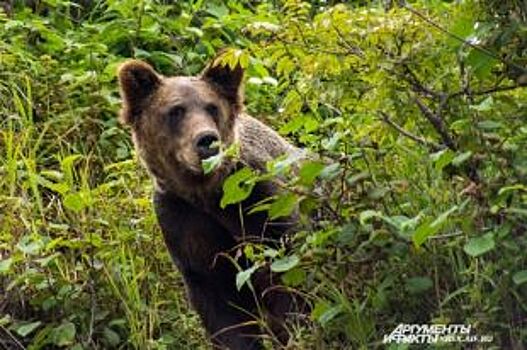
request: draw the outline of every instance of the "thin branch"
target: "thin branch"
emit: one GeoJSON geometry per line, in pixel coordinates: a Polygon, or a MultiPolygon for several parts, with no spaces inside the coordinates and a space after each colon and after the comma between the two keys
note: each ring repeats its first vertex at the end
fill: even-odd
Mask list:
{"type": "MultiPolygon", "coordinates": [[[[523,85],[516,84],[512,85],[502,86],[497,86],[477,91],[472,91],[469,93],[473,96],[478,96],[490,94],[498,92],[509,91],[514,90],[520,88],[524,88],[527,86],[523,85]]],[[[448,99],[458,97],[466,94],[466,90],[462,90],[451,94],[448,97],[448,99]]]]}
{"type": "Polygon", "coordinates": [[[436,143],[428,141],[423,138],[413,134],[406,130],[402,127],[394,122],[384,111],[380,111],[381,119],[387,124],[396,130],[401,134],[417,143],[425,146],[429,148],[434,151],[437,151],[443,148],[442,146],[436,143]]]}
{"type": "Polygon", "coordinates": [[[365,56],[363,51],[359,48],[354,46],[349,42],[347,40],[338,27],[333,24],[333,21],[332,23],[333,29],[334,29],[340,41],[343,43],[349,54],[356,56],[360,58],[364,58],[365,56]]]}
{"type": "Polygon", "coordinates": [[[503,63],[508,66],[513,67],[524,73],[527,73],[527,69],[511,61],[498,56],[489,50],[480,46],[474,44],[468,41],[456,34],[449,31],[433,21],[420,12],[413,8],[409,4],[405,3],[401,6],[424,21],[430,25],[434,27],[443,33],[453,38],[478,51],[503,63]]]}
{"type": "Polygon", "coordinates": [[[417,97],[414,98],[415,102],[424,116],[429,121],[440,136],[443,142],[446,146],[452,150],[456,150],[457,148],[445,125],[444,121],[437,115],[417,97]]]}
{"type": "Polygon", "coordinates": [[[414,92],[421,92],[433,98],[438,98],[441,94],[425,86],[417,76],[410,68],[407,63],[403,63],[402,66],[406,74],[407,75],[400,75],[405,78],[406,78],[407,82],[411,85],[414,92]]]}

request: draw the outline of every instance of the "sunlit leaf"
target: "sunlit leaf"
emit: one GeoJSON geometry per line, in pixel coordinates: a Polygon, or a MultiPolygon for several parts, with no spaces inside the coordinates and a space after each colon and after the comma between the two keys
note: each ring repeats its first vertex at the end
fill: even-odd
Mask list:
{"type": "Polygon", "coordinates": [[[469,255],[473,257],[477,257],[486,253],[494,249],[495,245],[494,239],[492,234],[485,234],[485,235],[478,237],[471,238],[465,245],[463,249],[469,255]]]}
{"type": "Polygon", "coordinates": [[[272,203],[271,204],[268,211],[270,219],[272,220],[276,219],[280,217],[285,217],[291,215],[297,207],[298,200],[298,196],[293,193],[287,193],[279,196],[277,200],[272,203]]]}
{"type": "Polygon", "coordinates": [[[300,261],[299,257],[296,255],[291,255],[274,261],[271,265],[271,270],[274,272],[284,272],[290,270],[296,266],[297,266],[300,261]]]}
{"type": "Polygon", "coordinates": [[[223,185],[223,196],[220,203],[221,207],[224,208],[228,205],[240,202],[249,197],[255,185],[254,178],[255,174],[251,169],[247,168],[242,168],[230,176],[226,179],[223,185]]]}

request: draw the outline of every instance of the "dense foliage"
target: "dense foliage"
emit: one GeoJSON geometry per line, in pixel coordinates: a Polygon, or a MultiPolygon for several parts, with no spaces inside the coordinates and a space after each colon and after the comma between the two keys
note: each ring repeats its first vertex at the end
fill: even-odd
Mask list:
{"type": "Polygon", "coordinates": [[[382,1],[230,1],[96,1],[46,0],[6,4],[0,18],[0,346],[8,349],[75,348],[197,349],[207,347],[196,315],[188,309],[181,278],[172,266],[157,227],[150,203],[151,182],[136,161],[127,132],[118,125],[116,116],[120,104],[115,76],[116,67],[129,56],[146,60],[166,74],[197,74],[215,53],[226,46],[225,63],[239,62],[246,67],[247,109],[314,155],[292,172],[292,159],[279,159],[269,165],[269,174],[237,173],[224,190],[224,204],[241,200],[240,191],[267,177],[284,173],[283,194],[254,209],[267,210],[272,218],[287,215],[299,205],[303,223],[286,248],[274,250],[249,244],[243,248],[256,267],[239,273],[239,285],[248,283],[255,268],[265,265],[282,274],[283,283],[305,295],[313,307],[309,317],[291,325],[291,349],[383,348],[382,339],[400,323],[469,323],[479,335],[493,335],[492,347],[510,348],[527,344],[527,92],[522,86],[527,84],[527,10],[521,1],[382,1]]]}

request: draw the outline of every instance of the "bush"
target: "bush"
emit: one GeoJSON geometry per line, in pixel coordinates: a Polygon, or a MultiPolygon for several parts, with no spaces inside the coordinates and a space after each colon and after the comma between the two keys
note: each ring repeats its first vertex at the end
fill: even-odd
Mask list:
{"type": "Polygon", "coordinates": [[[0,175],[0,345],[9,348],[87,348],[192,349],[207,345],[196,315],[187,307],[181,278],[172,266],[160,237],[150,203],[151,184],[136,162],[126,131],[117,125],[118,98],[115,67],[127,57],[144,58],[165,74],[196,74],[220,47],[237,47],[230,59],[243,59],[247,70],[247,109],[317,156],[291,172],[290,160],[280,159],[268,165],[271,174],[285,173],[284,193],[260,208],[275,218],[288,214],[299,204],[302,225],[287,248],[277,250],[251,245],[243,248],[257,266],[265,265],[282,274],[282,283],[306,295],[313,305],[309,320],[291,326],[291,348],[306,349],[383,348],[382,339],[401,323],[472,325],[474,334],[494,336],[491,346],[508,349],[526,343],[527,281],[526,239],[527,193],[525,30],[525,14],[515,2],[497,7],[492,1],[417,1],[407,4],[355,1],[344,3],[294,0],[253,2],[219,1],[177,3],[149,0],[137,1],[71,2],[61,0],[15,4],[0,15],[0,175]]]}

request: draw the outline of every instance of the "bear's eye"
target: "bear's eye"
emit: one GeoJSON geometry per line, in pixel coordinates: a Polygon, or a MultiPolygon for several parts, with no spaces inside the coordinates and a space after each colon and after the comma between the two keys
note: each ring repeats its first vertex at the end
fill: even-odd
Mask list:
{"type": "Polygon", "coordinates": [[[178,105],[173,107],[172,107],[169,112],[169,115],[171,119],[178,119],[182,118],[185,114],[186,110],[185,111],[185,107],[178,105]]]}
{"type": "Polygon", "coordinates": [[[218,117],[219,113],[219,107],[214,104],[207,104],[207,105],[205,108],[208,114],[213,117],[215,118],[218,117]]]}

